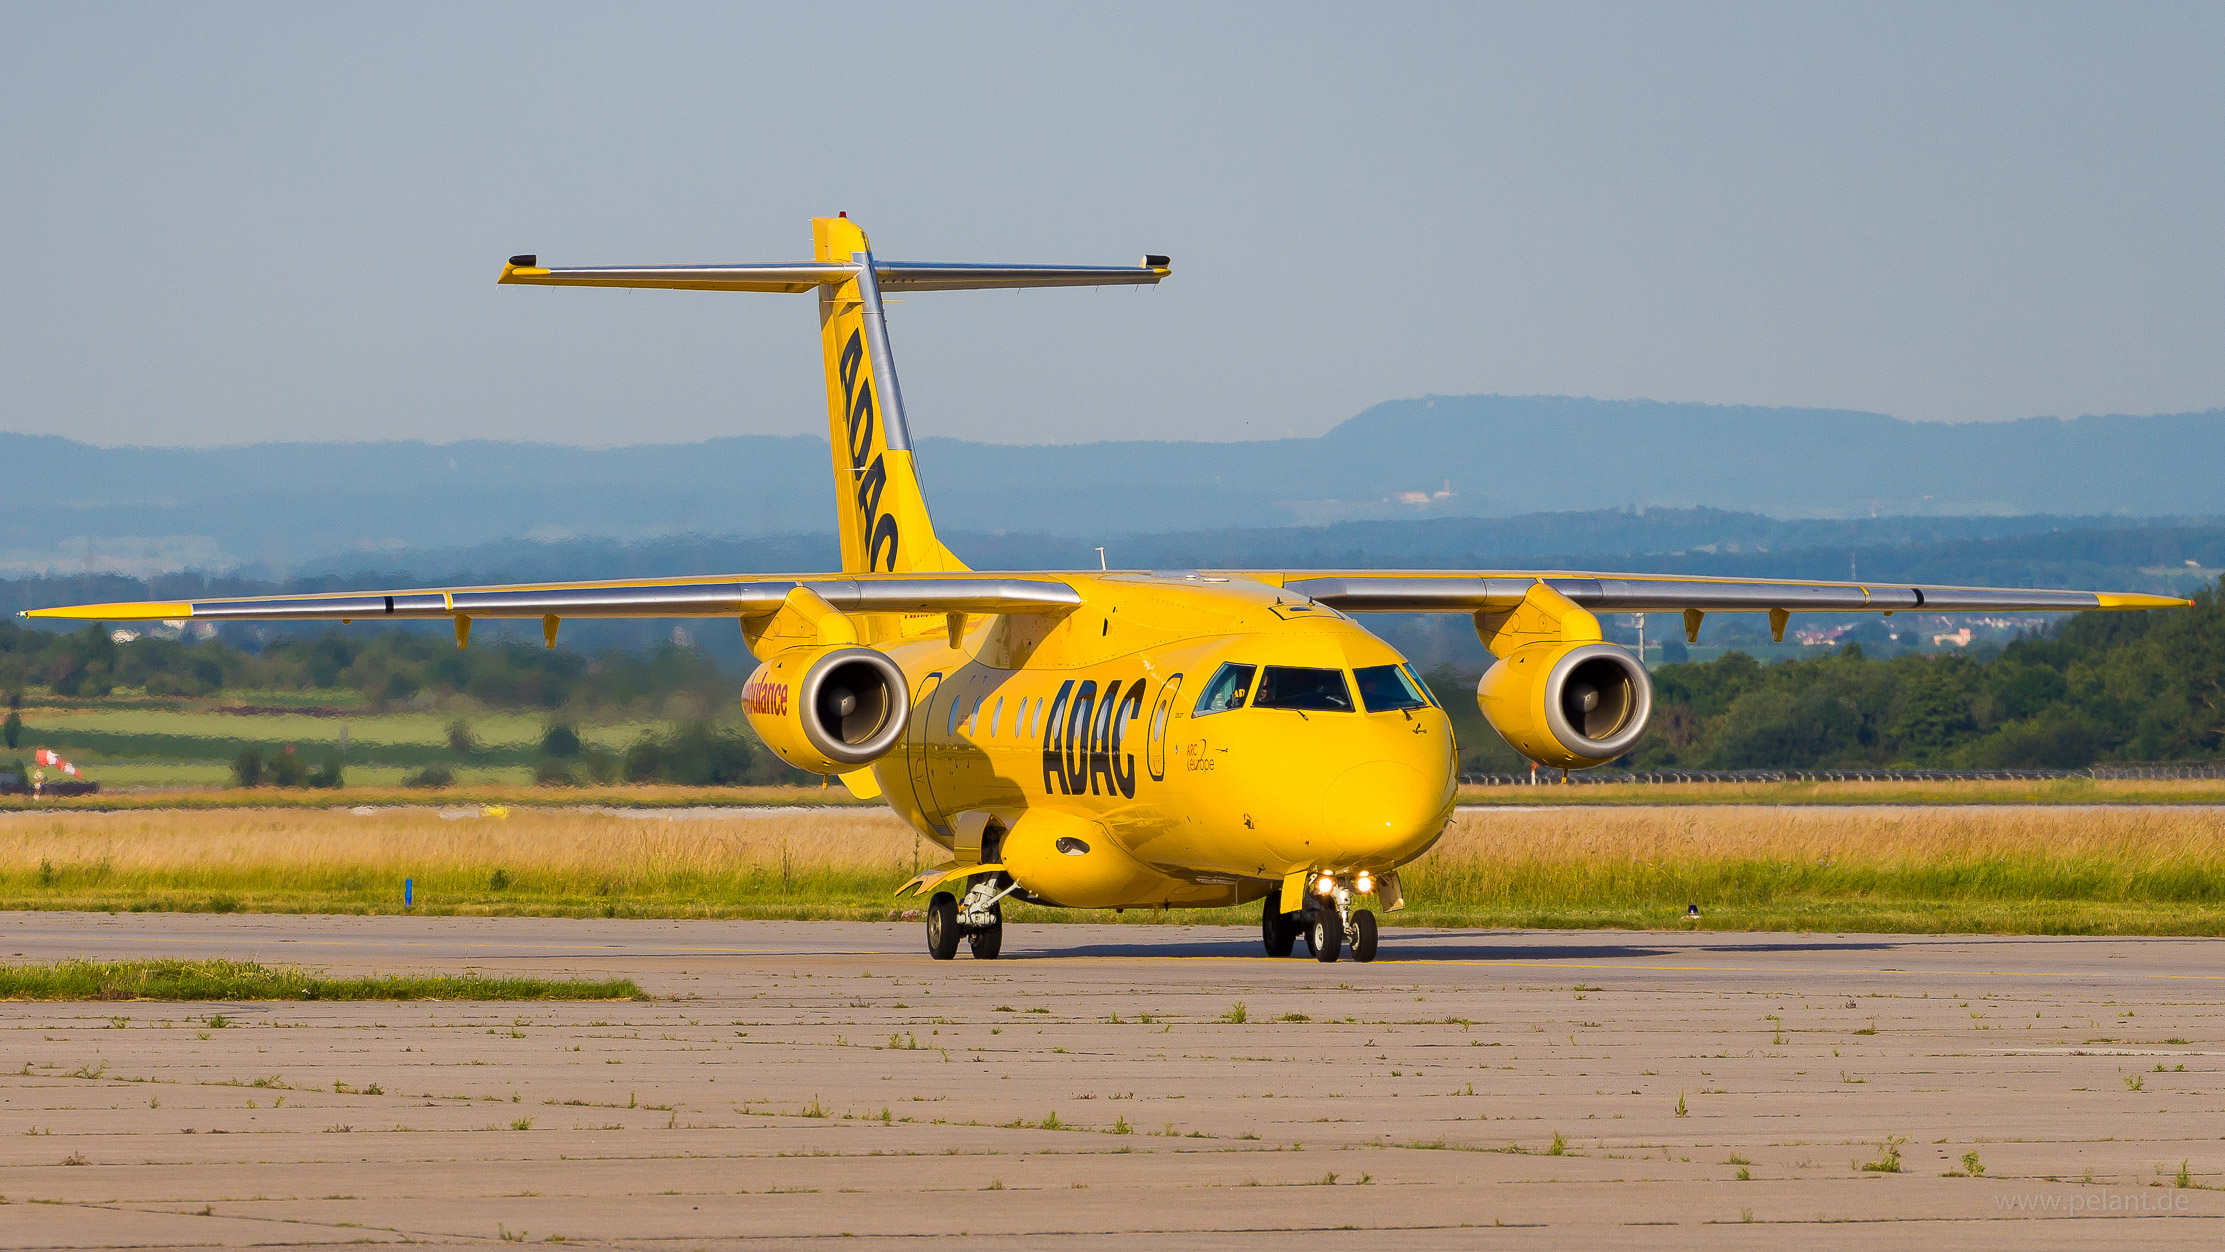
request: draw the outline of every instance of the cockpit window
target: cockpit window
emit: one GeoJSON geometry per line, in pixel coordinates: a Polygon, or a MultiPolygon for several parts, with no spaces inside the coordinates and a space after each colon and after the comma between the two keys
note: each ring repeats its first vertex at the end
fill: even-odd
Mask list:
{"type": "Polygon", "coordinates": [[[1195,709],[1196,717],[1240,707],[1251,684],[1255,669],[1252,665],[1224,663],[1206,686],[1195,709]]]}
{"type": "Polygon", "coordinates": [[[1443,708],[1442,704],[1436,698],[1434,692],[1418,674],[1413,669],[1409,664],[1401,667],[1408,681],[1419,691],[1432,707],[1443,708]]]}
{"type": "Polygon", "coordinates": [[[1293,667],[1270,666],[1265,668],[1251,703],[1251,707],[1313,711],[1353,711],[1350,691],[1342,670],[1293,667]]]}
{"type": "Polygon", "coordinates": [[[1428,707],[1427,697],[1408,676],[1404,667],[1399,665],[1384,665],[1355,669],[1354,676],[1364,708],[1369,712],[1384,712],[1428,707]]]}

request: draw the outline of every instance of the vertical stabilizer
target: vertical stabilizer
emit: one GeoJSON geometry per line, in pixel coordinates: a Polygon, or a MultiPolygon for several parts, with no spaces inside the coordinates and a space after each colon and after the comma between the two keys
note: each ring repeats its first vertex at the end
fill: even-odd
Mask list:
{"type": "Polygon", "coordinates": [[[966,567],[937,539],[921,488],[887,334],[885,313],[866,235],[845,217],[813,219],[815,259],[823,263],[856,263],[856,273],[843,282],[819,286],[819,305],[843,571],[858,573],[963,571],[966,567]]]}
{"type": "Polygon", "coordinates": [[[517,285],[610,287],[818,294],[843,572],[864,574],[955,572],[967,569],[936,537],[919,481],[887,333],[881,288],[912,291],[1154,285],[1172,273],[1168,257],[1149,253],[1135,266],[1025,265],[875,261],[863,231],[844,216],[813,219],[815,257],[810,262],[545,268],[533,254],[513,256],[497,282],[517,285]]]}

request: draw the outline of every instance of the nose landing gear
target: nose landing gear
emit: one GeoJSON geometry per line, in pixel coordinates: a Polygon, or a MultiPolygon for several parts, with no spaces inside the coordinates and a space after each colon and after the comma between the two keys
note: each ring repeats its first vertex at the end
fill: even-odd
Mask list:
{"type": "Polygon", "coordinates": [[[1344,928],[1338,912],[1328,908],[1315,908],[1312,922],[1309,945],[1316,960],[1323,963],[1332,963],[1338,960],[1343,946],[1344,928]]]}
{"type": "Polygon", "coordinates": [[[1371,963],[1378,953],[1378,923],[1372,911],[1351,908],[1355,893],[1349,886],[1326,874],[1314,882],[1316,893],[1301,910],[1282,912],[1280,887],[1271,888],[1262,903],[1262,943],[1268,957],[1289,957],[1299,936],[1304,939],[1308,955],[1326,964],[1338,961],[1348,942],[1353,960],[1371,963]],[[1327,893],[1318,893],[1323,886],[1329,887],[1327,893]]]}

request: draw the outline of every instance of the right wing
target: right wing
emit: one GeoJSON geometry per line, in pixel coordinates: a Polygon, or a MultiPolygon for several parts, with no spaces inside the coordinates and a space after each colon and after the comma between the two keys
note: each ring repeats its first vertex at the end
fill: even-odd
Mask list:
{"type": "Polygon", "coordinates": [[[1519,606],[1533,585],[1543,583],[1585,610],[1596,612],[1881,612],[2066,611],[2184,607],[2191,602],[2177,597],[2130,593],[1822,581],[1745,579],[1569,571],[1229,571],[1275,584],[1346,612],[1496,612],[1519,606]]]}

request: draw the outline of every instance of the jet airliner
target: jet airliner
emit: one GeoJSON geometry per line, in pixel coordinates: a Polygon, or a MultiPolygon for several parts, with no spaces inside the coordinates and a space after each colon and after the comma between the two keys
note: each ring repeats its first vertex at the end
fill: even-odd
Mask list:
{"type": "Polygon", "coordinates": [[[329,621],[451,620],[460,648],[478,619],[539,619],[551,648],[565,618],[679,617],[735,619],[758,664],[741,697],[744,716],[781,759],[890,805],[949,857],[898,889],[927,896],[926,945],[933,959],[998,956],[1005,900],[1087,909],[1259,905],[1264,952],[1287,957],[1301,938],[1318,961],[1376,957],[1376,913],[1404,906],[1398,870],[1434,845],[1454,810],[1456,747],[1448,716],[1405,659],[1354,618],[1378,612],[1468,614],[1494,661],[1475,693],[1488,723],[1529,760],[1565,770],[1597,766],[1629,752],[1648,727],[1653,688],[1639,660],[1602,637],[1599,613],[1680,613],[1689,640],[1707,613],[1764,613],[1780,640],[1791,612],[2146,609],[2188,602],[2139,594],[1657,576],[1552,570],[1092,570],[1025,574],[973,572],[938,539],[921,489],[886,325],[883,292],[1155,284],[1171,275],[1168,257],[1148,254],[1135,266],[952,264],[878,260],[857,224],[842,216],[813,220],[814,259],[788,263],[551,269],[529,254],[510,258],[499,283],[812,294],[818,298],[841,572],[396,590],[44,608],[26,616],[88,620],[329,621]]]}

